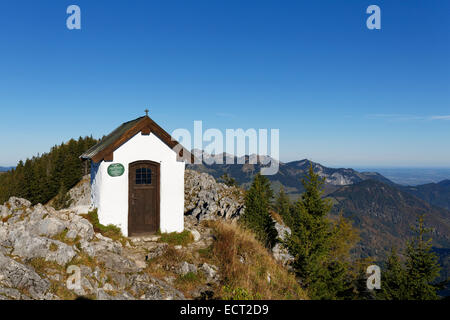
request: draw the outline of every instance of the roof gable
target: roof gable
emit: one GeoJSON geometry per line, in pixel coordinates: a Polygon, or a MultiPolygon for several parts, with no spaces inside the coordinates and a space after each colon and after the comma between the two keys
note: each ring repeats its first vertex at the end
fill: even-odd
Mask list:
{"type": "Polygon", "coordinates": [[[113,161],[113,154],[115,150],[128,141],[138,133],[140,132],[144,135],[149,135],[151,132],[172,149],[177,152],[177,160],[181,161],[185,160],[190,163],[194,162],[194,158],[193,155],[174,139],[170,135],[148,116],[144,116],[128,122],[124,123],[104,138],[98,143],[89,149],[80,156],[81,159],[89,159],[94,162],[107,161],[113,161]]]}

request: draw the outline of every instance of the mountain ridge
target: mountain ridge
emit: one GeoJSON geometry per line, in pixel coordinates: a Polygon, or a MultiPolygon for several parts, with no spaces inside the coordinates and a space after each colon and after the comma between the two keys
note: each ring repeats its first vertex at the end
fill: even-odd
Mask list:
{"type": "Polygon", "coordinates": [[[421,199],[439,207],[446,208],[444,209],[450,210],[450,180],[446,179],[437,183],[431,183],[415,186],[406,186],[401,188],[404,190],[412,194],[421,199]]]}
{"type": "Polygon", "coordinates": [[[255,175],[260,172],[261,168],[266,167],[269,160],[278,162],[279,168],[278,172],[274,175],[267,176],[271,183],[273,189],[276,193],[282,185],[291,198],[297,198],[303,191],[303,187],[301,180],[308,172],[310,165],[312,165],[315,172],[325,179],[325,195],[335,191],[341,186],[352,184],[369,179],[378,180],[390,184],[395,184],[380,174],[375,172],[359,172],[350,168],[333,168],[327,167],[307,159],[298,160],[284,163],[273,159],[267,156],[263,156],[264,161],[260,161],[261,156],[253,155],[248,155],[241,157],[232,157],[228,154],[222,154],[214,157],[223,159],[223,164],[210,163],[214,156],[203,153],[206,160],[199,164],[191,164],[187,165],[187,169],[191,169],[196,171],[210,174],[216,179],[220,178],[223,174],[227,174],[231,176],[236,180],[238,184],[245,188],[249,187],[255,175]],[[253,164],[249,164],[249,159],[258,160],[253,164]],[[227,158],[228,162],[233,164],[227,164],[227,158]],[[239,164],[238,160],[242,161],[239,164]]]}
{"type": "Polygon", "coordinates": [[[428,226],[433,228],[433,242],[436,247],[450,248],[450,211],[435,206],[411,194],[396,187],[385,184],[379,181],[367,180],[356,184],[343,187],[329,195],[334,204],[332,211],[334,215],[341,213],[353,221],[354,225],[360,229],[362,239],[361,244],[367,256],[382,256],[394,246],[403,246],[405,239],[410,238],[413,234],[410,226],[414,225],[418,216],[424,214],[428,226]]]}

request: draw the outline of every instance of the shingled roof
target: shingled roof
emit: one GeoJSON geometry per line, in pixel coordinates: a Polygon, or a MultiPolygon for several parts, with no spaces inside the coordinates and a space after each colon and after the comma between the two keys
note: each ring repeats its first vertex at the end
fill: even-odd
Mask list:
{"type": "Polygon", "coordinates": [[[148,116],[143,116],[131,121],[124,123],[104,138],[98,143],[89,149],[80,156],[81,159],[86,160],[92,160],[93,162],[108,161],[113,161],[113,152],[122,145],[138,133],[140,132],[144,135],[149,135],[151,132],[172,149],[178,146],[177,160],[180,161],[186,160],[191,164],[194,160],[193,155],[174,139],[170,135],[148,116]]]}

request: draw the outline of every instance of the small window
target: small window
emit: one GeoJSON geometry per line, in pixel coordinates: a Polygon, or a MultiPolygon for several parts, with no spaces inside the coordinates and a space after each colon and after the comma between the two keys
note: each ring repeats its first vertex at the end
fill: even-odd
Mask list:
{"type": "Polygon", "coordinates": [[[150,185],[152,181],[151,178],[151,169],[147,168],[139,168],[137,169],[136,170],[136,184],[139,185],[150,185]]]}

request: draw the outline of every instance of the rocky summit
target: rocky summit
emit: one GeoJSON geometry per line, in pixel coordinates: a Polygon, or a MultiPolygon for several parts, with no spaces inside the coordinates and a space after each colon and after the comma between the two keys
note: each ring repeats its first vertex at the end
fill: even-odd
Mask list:
{"type": "MultiPolygon", "coordinates": [[[[58,211],[49,205],[32,205],[28,200],[12,197],[3,205],[0,205],[0,300],[17,299],[74,299],[81,296],[93,299],[109,300],[156,299],[189,299],[204,296],[218,285],[221,279],[220,266],[198,260],[198,252],[209,248],[214,240],[211,230],[201,221],[222,219],[234,221],[244,212],[244,195],[241,189],[217,183],[211,175],[187,170],[185,182],[185,228],[189,235],[189,241],[181,244],[161,241],[164,235],[135,238],[126,238],[122,236],[109,236],[96,231],[93,225],[81,211],[88,210],[86,200],[90,192],[88,176],[69,193],[73,198],[72,207],[58,211]],[[183,288],[183,281],[195,277],[203,280],[183,292],[177,289],[176,283],[183,288]],[[188,263],[186,256],[191,258],[188,263]]],[[[278,245],[274,250],[274,258],[285,262],[291,258],[278,245]]],[[[291,231],[278,223],[277,227],[281,237],[291,231]]]]}
{"type": "Polygon", "coordinates": [[[244,211],[244,194],[241,188],[232,186],[228,186],[222,183],[217,183],[213,176],[206,173],[201,173],[191,170],[186,170],[185,175],[185,215],[191,215],[200,221],[203,220],[214,220],[218,218],[231,219],[237,219],[244,211]]]}

